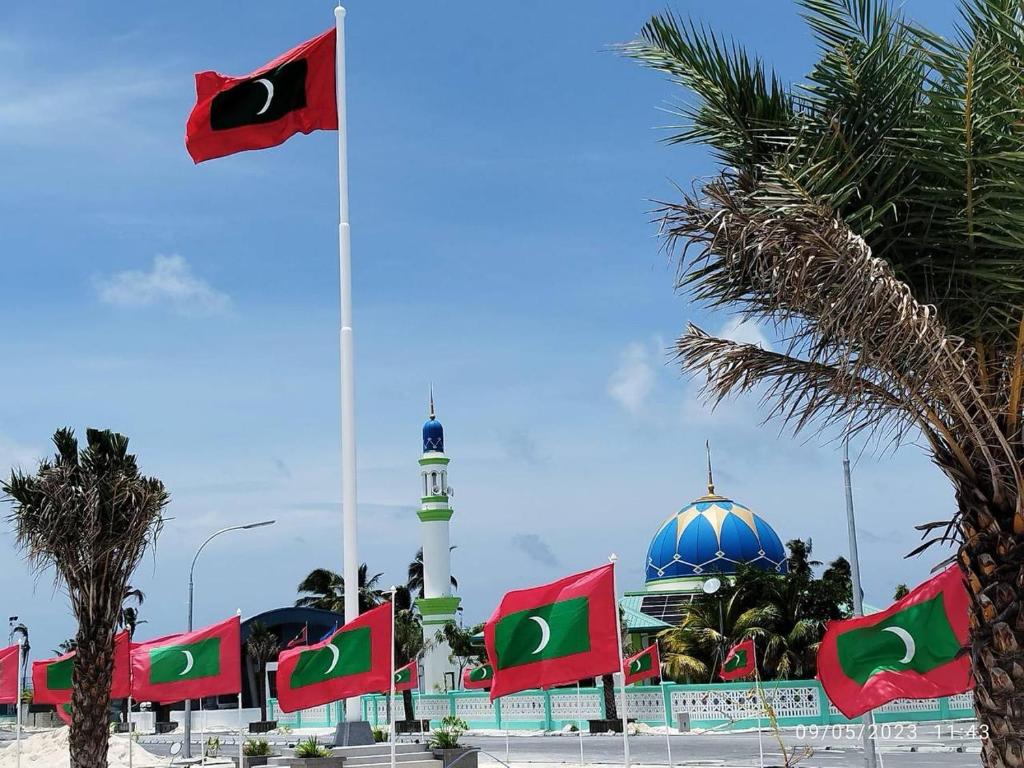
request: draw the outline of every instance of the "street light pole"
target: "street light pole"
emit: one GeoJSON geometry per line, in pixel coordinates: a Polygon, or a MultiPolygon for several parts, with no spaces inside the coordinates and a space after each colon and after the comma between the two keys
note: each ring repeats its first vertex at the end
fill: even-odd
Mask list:
{"type": "MultiPolygon", "coordinates": [[[[844,438],[844,457],[843,462],[851,573],[853,596],[853,616],[863,616],[863,603],[853,498],[849,454],[849,434],[844,438]]],[[[862,736],[866,768],[876,768],[877,764],[875,748],[873,714],[869,711],[862,717],[863,731],[862,736]]]]}
{"type": "MultiPolygon", "coordinates": [[[[197,560],[204,549],[213,539],[221,535],[232,531],[253,529],[274,524],[275,519],[248,524],[229,526],[216,531],[207,538],[198,548],[192,561],[189,573],[188,590],[188,606],[187,629],[190,633],[193,629],[193,605],[194,583],[194,572],[197,560]]],[[[191,758],[191,700],[187,699],[185,704],[184,740],[185,758],[191,758]]]]}

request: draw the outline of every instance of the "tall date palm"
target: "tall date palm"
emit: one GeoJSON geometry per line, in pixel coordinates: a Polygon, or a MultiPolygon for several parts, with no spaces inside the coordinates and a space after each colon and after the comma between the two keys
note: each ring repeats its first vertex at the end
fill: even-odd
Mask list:
{"type": "Polygon", "coordinates": [[[15,470],[2,487],[13,507],[11,518],[19,545],[37,569],[54,568],[56,582],[66,588],[78,625],[75,642],[70,743],[71,768],[107,768],[108,722],[114,639],[130,579],[148,546],[154,541],[162,525],[162,511],[170,499],[161,481],[140,474],[134,455],[128,453],[128,438],[110,431],[88,430],[83,451],[70,428],[60,430],[52,437],[57,452],[52,459],[42,461],[34,475],[15,470]]]}
{"type": "Polygon", "coordinates": [[[780,341],[776,350],[717,338],[692,324],[676,344],[681,366],[706,378],[709,401],[749,390],[763,398],[769,414],[800,430],[842,429],[889,445],[919,439],[952,484],[957,506],[953,519],[923,523],[921,552],[936,542],[952,544],[971,594],[971,652],[978,718],[990,730],[981,755],[989,767],[1024,766],[1024,609],[1024,523],[1022,409],[1024,376],[1024,11],[1018,0],[960,0],[960,19],[949,40],[929,32],[879,0],[802,0],[802,11],[818,44],[819,59],[802,83],[789,85],[743,48],[669,14],[654,17],[624,51],[688,92],[679,111],[683,126],[670,141],[705,143],[720,163],[720,172],[660,210],[666,246],[680,257],[679,287],[711,306],[732,306],[741,317],[773,326],[780,341]]]}

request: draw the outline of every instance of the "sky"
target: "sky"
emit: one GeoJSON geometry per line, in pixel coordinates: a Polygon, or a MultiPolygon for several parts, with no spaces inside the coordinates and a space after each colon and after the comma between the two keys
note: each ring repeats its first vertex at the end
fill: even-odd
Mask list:
{"type": "MultiPolygon", "coordinates": [[[[400,582],[421,540],[417,520],[420,437],[431,382],[445,430],[454,495],[453,562],[468,624],[486,619],[503,592],[600,564],[613,551],[620,555],[619,589],[640,589],[648,542],[666,518],[704,492],[704,441],[712,444],[718,490],[757,511],[786,539],[809,537],[823,562],[847,553],[841,456],[836,442],[779,432],[753,398],[740,398],[710,411],[670,358],[669,347],[690,320],[715,333],[772,345],[764,330],[691,303],[673,289],[676,264],[661,248],[651,209],[715,168],[703,147],[665,145],[671,105],[688,95],[610,49],[631,39],[665,0],[480,3],[351,0],[348,16],[349,139],[358,434],[359,554],[385,586],[400,582]]],[[[294,138],[281,147],[193,165],[183,147],[184,123],[194,101],[194,71],[245,74],[334,23],[331,2],[141,3],[67,1],[57,4],[4,4],[0,16],[0,232],[2,236],[0,467],[33,468],[58,426],[111,428],[129,436],[145,473],[162,478],[172,495],[166,528],[132,581],[146,593],[140,637],[184,629],[189,563],[203,538],[222,526],[274,518],[275,526],[226,535],[207,547],[196,568],[196,624],[293,603],[298,582],[313,566],[341,570],[336,134],[324,132],[294,138]]],[[[913,525],[947,517],[954,509],[950,485],[915,444],[881,455],[855,446],[854,485],[867,601],[884,606],[897,583],[922,581],[939,555],[903,559],[919,542],[913,525]]],[[[814,44],[791,2],[670,0],[666,7],[709,25],[761,55],[789,82],[799,82],[815,58],[814,44]]],[[[0,525],[0,608],[28,623],[40,656],[75,631],[67,601],[48,574],[31,571],[4,521],[0,525]]],[[[955,13],[948,3],[907,0],[908,14],[946,32],[955,13]]]]}

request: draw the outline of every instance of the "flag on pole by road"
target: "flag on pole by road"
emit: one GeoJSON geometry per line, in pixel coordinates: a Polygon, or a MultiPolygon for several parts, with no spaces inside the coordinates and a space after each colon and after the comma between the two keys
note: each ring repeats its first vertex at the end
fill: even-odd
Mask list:
{"type": "Polygon", "coordinates": [[[620,670],[618,614],[614,593],[612,564],[572,575],[548,584],[507,593],[485,625],[485,643],[495,673],[490,695],[491,700],[526,689],[550,687],[620,670]]]}
{"type": "MultiPolygon", "coordinates": [[[[33,703],[58,705],[70,702],[72,691],[72,674],[76,652],[72,651],[58,657],[32,662],[33,703]]],[[[114,657],[110,698],[115,699],[127,698],[131,694],[130,677],[131,634],[124,630],[114,637],[114,657]]]]}
{"type": "Polygon", "coordinates": [[[929,699],[961,693],[973,688],[970,654],[963,652],[968,644],[969,626],[969,596],[960,570],[955,564],[923,584],[884,611],[866,616],[828,623],[818,654],[818,676],[829,699],[850,720],[897,698],[929,699]]]}
{"type": "Polygon", "coordinates": [[[625,684],[628,685],[648,678],[660,676],[661,671],[660,654],[656,643],[635,654],[623,660],[623,673],[625,677],[625,684]]]}
{"type": "Polygon", "coordinates": [[[390,602],[371,610],[344,625],[328,639],[312,646],[282,651],[278,659],[277,682],[279,707],[285,712],[291,712],[362,694],[390,690],[391,681],[392,611],[390,602]]]}
{"type": "MultiPolygon", "coordinates": [[[[416,690],[419,685],[417,660],[413,660],[395,671],[394,679],[395,691],[399,692],[407,690],[416,690]]],[[[383,693],[390,693],[386,689],[383,693]]]]}
{"type": "Polygon", "coordinates": [[[485,689],[490,687],[494,677],[492,664],[486,663],[473,668],[468,668],[463,671],[463,689],[485,689]]]}
{"type": "Polygon", "coordinates": [[[726,655],[721,666],[720,677],[724,680],[729,681],[752,675],[756,672],[756,658],[754,640],[749,639],[733,646],[726,655]]]}
{"type": "Polygon", "coordinates": [[[291,640],[286,644],[285,648],[288,649],[300,646],[308,645],[308,623],[303,625],[302,630],[291,640]]]}
{"type": "Polygon", "coordinates": [[[307,134],[316,130],[338,130],[336,84],[336,30],[332,28],[290,50],[248,75],[238,77],[226,76],[209,70],[195,74],[197,99],[186,125],[186,148],[195,163],[248,150],[263,149],[279,145],[296,133],[307,134]]]}
{"type": "Polygon", "coordinates": [[[240,619],[237,615],[227,620],[195,631],[172,635],[134,645],[131,651],[132,697],[137,700],[164,703],[220,695],[237,694],[241,688],[240,619]]]}
{"type": "Polygon", "coordinates": [[[18,699],[19,681],[20,672],[19,667],[19,645],[16,644],[0,650],[0,704],[16,704],[18,699]]]}

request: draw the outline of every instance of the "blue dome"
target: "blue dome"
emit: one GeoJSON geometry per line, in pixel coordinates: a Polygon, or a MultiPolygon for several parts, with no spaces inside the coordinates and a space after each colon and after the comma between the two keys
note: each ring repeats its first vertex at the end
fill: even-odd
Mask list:
{"type": "Polygon", "coordinates": [[[422,431],[423,443],[423,452],[444,452],[444,437],[443,428],[440,422],[432,417],[424,423],[422,431]]]}
{"type": "Polygon", "coordinates": [[[788,568],[785,549],[779,537],[770,525],[751,510],[727,498],[710,494],[695,501],[665,521],[652,540],[648,552],[646,567],[646,582],[650,584],[665,580],[715,574],[735,575],[739,565],[746,564],[766,571],[784,573],[788,568]]]}

